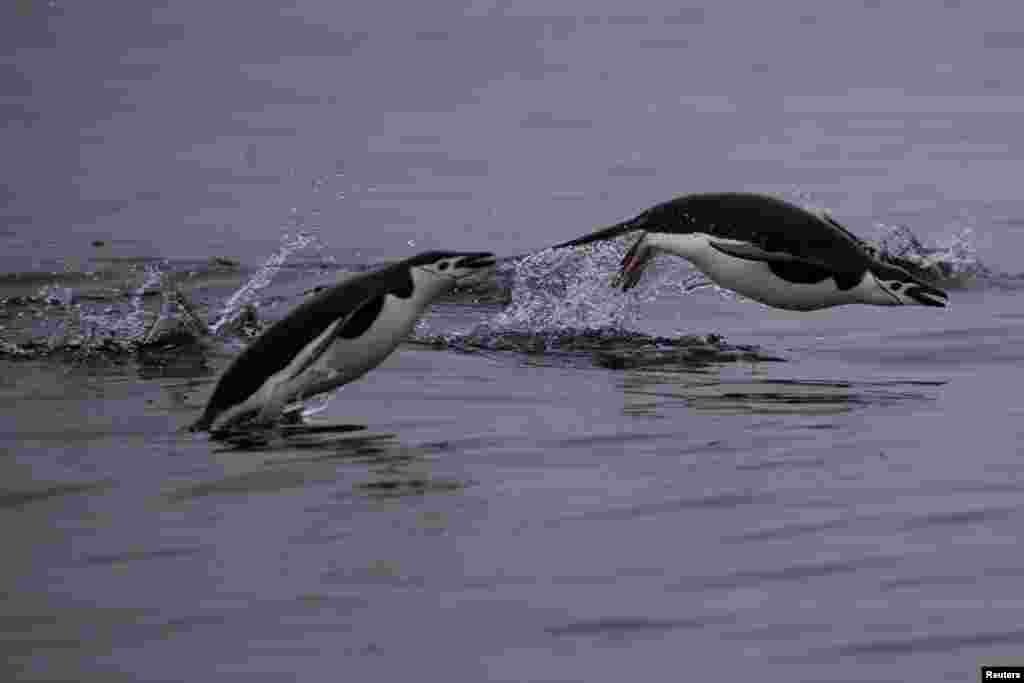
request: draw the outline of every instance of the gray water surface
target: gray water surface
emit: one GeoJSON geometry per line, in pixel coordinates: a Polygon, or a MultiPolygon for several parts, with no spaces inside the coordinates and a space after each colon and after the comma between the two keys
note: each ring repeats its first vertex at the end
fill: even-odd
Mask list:
{"type": "MultiPolygon", "coordinates": [[[[984,264],[952,284],[949,309],[844,307],[804,315],[775,311],[707,288],[626,301],[635,328],[652,335],[715,334],[782,360],[682,362],[608,368],[588,352],[531,353],[458,344],[408,343],[365,379],[344,388],[315,420],[363,431],[302,433],[233,445],[181,430],[199,414],[219,372],[245,343],[236,336],[165,356],[0,358],[0,663],[5,679],[31,681],[601,681],[707,679],[794,681],[976,681],[980,664],[1024,663],[1024,605],[1021,594],[1024,315],[1020,294],[1024,232],[1020,7],[1012,3],[905,2],[815,3],[520,2],[346,3],[8,2],[0,12],[0,172],[0,343],[31,327],[38,343],[88,328],[128,337],[115,322],[153,322],[167,272],[210,324],[275,252],[289,261],[250,297],[265,321],[281,316],[309,290],[349,272],[436,247],[524,255],[625,218],[682,192],[765,191],[825,209],[864,239],[886,238],[900,225],[954,264],[984,264]]],[[[438,335],[467,329],[502,313],[502,303],[436,303],[425,324],[438,335]]],[[[586,282],[603,292],[612,271],[586,282]]]]}
{"type": "MultiPolygon", "coordinates": [[[[628,674],[660,680],[688,671],[770,672],[775,680],[905,680],[922,675],[967,681],[981,662],[1012,661],[1022,648],[1019,551],[1021,410],[1015,400],[1018,379],[1006,370],[1024,354],[1019,323],[1007,324],[997,357],[979,341],[969,346],[971,303],[963,303],[926,331],[835,335],[814,351],[800,334],[773,333],[797,362],[625,371],[563,367],[515,354],[402,349],[363,382],[346,387],[318,420],[368,425],[366,432],[285,437],[250,449],[220,445],[176,429],[194,419],[211,379],[141,379],[130,365],[119,372],[6,363],[2,400],[4,534],[12,551],[4,565],[4,648],[19,679],[216,680],[285,674],[322,681],[343,670],[361,680],[392,680],[424,674],[458,680],[616,680],[628,674]]],[[[991,294],[987,307],[1013,302],[991,294]]]]}

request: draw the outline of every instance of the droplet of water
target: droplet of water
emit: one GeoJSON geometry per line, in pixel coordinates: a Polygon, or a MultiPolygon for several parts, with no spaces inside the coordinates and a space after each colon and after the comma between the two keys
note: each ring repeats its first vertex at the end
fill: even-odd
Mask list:
{"type": "Polygon", "coordinates": [[[277,252],[269,257],[262,267],[254,274],[252,278],[230,297],[224,305],[218,319],[209,329],[215,335],[244,312],[246,306],[254,303],[258,293],[268,286],[290,256],[300,250],[312,245],[321,250],[322,245],[316,235],[301,231],[293,236],[289,233],[282,234],[281,246],[277,252]]]}
{"type": "Polygon", "coordinates": [[[625,251],[625,239],[593,244],[585,250],[566,249],[541,251],[516,262],[511,304],[485,324],[492,329],[519,332],[555,332],[569,328],[586,330],[605,329],[619,329],[632,322],[638,289],[624,295],[609,287],[609,281],[625,251]]]}
{"type": "Polygon", "coordinates": [[[74,297],[74,292],[72,288],[68,287],[63,287],[55,284],[45,286],[40,289],[38,295],[44,302],[54,305],[70,306],[74,297]]]}

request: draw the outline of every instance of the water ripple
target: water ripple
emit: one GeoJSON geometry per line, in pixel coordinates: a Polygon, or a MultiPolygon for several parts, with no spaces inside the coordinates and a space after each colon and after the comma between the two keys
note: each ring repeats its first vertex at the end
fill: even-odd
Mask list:
{"type": "Polygon", "coordinates": [[[454,492],[464,490],[473,482],[443,479],[435,479],[418,477],[402,478],[389,477],[359,484],[356,488],[365,492],[373,497],[382,498],[394,498],[420,496],[436,492],[454,492]]]}
{"type": "Polygon", "coordinates": [[[880,585],[884,590],[888,590],[906,588],[918,588],[924,586],[976,585],[977,581],[977,577],[971,576],[922,576],[915,577],[882,581],[880,585]]]}
{"type": "Polygon", "coordinates": [[[889,567],[897,565],[902,558],[890,556],[878,555],[842,561],[831,561],[812,564],[793,565],[779,569],[734,572],[720,577],[688,577],[670,588],[679,590],[731,589],[758,586],[764,582],[779,581],[796,581],[855,572],[868,568],[889,567]]]}
{"type": "Polygon", "coordinates": [[[141,560],[189,556],[197,554],[204,550],[200,547],[192,547],[190,548],[171,548],[146,551],[129,551],[111,554],[93,554],[85,555],[80,562],[84,565],[112,565],[141,560]]]}
{"type": "Polygon", "coordinates": [[[36,490],[0,490],[0,509],[7,508],[19,508],[30,503],[61,496],[92,492],[105,488],[112,483],[108,480],[94,482],[59,484],[36,490]]]}
{"type": "Polygon", "coordinates": [[[728,491],[695,498],[685,498],[591,511],[559,518],[558,522],[577,520],[600,521],[626,520],[660,515],[664,513],[685,510],[711,510],[723,508],[731,509],[742,505],[767,504],[776,501],[776,496],[768,494],[757,494],[747,491],[728,491]]]}
{"type": "Polygon", "coordinates": [[[719,623],[732,621],[731,619],[721,618],[667,619],[655,619],[640,617],[606,617],[597,619],[576,621],[563,625],[544,628],[546,632],[555,636],[584,636],[620,638],[637,633],[658,633],[679,629],[699,629],[719,623]]]}
{"type": "Polygon", "coordinates": [[[728,543],[734,543],[751,541],[788,539],[807,534],[812,534],[848,526],[849,521],[841,519],[818,523],[801,523],[776,526],[742,534],[722,537],[722,541],[728,543]]]}
{"type": "Polygon", "coordinates": [[[836,652],[841,655],[860,655],[909,654],[929,652],[956,652],[963,648],[976,647],[986,647],[1007,644],[1024,644],[1024,630],[983,633],[969,635],[934,635],[898,640],[884,640],[861,643],[851,643],[836,648],[836,652]]]}
{"type": "Polygon", "coordinates": [[[230,476],[213,481],[191,485],[171,492],[165,495],[168,501],[177,503],[212,495],[235,494],[268,493],[280,492],[292,488],[300,488],[309,483],[311,477],[307,473],[281,468],[258,470],[230,476]]]}
{"type": "Polygon", "coordinates": [[[1009,508],[985,508],[974,510],[934,513],[913,517],[903,525],[903,529],[907,530],[911,529],[928,528],[936,526],[949,525],[971,524],[996,520],[1003,520],[1021,511],[1017,507],[1009,508]]]}

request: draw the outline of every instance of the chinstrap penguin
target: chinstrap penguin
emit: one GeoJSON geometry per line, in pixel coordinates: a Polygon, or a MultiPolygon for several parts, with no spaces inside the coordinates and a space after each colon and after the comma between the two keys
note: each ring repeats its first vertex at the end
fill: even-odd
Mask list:
{"type": "Polygon", "coordinates": [[[277,422],[286,407],[355,380],[381,363],[410,333],[419,317],[434,299],[452,289],[457,281],[495,265],[493,253],[430,251],[374,271],[351,277],[301,304],[263,332],[224,371],[200,418],[190,427],[194,431],[210,430],[217,421],[220,428],[277,422]]]}
{"type": "Polygon", "coordinates": [[[781,309],[807,311],[845,304],[858,303],[888,306],[903,305],[946,306],[948,294],[920,280],[904,268],[881,260],[868,250],[863,242],[827,215],[818,215],[774,197],[747,193],[713,193],[685,195],[657,205],[624,222],[553,247],[557,249],[610,239],[635,230],[642,233],[626,254],[614,285],[626,291],[637,284],[647,263],[659,251],[683,256],[715,283],[757,301],[781,309]]]}

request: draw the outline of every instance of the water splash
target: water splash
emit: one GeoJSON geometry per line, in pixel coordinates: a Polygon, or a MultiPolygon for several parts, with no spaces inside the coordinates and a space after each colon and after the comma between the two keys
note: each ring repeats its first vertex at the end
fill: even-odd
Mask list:
{"type": "Polygon", "coordinates": [[[154,323],[146,328],[144,335],[138,338],[140,344],[144,346],[159,344],[188,343],[209,336],[210,332],[205,322],[197,313],[188,299],[180,291],[170,277],[163,276],[158,280],[162,298],[160,311],[154,323]]]}
{"type": "Polygon", "coordinates": [[[991,277],[994,273],[980,259],[977,253],[976,240],[973,227],[966,226],[945,240],[938,243],[938,248],[931,254],[925,256],[929,266],[937,268],[948,277],[959,279],[964,279],[978,277],[991,277]]]}
{"type": "Polygon", "coordinates": [[[896,224],[874,223],[874,227],[879,236],[876,241],[866,241],[865,246],[878,258],[907,268],[919,276],[935,281],[951,284],[955,282],[962,283],[973,278],[985,278],[994,276],[993,272],[983,264],[977,254],[975,234],[972,225],[963,226],[957,232],[929,247],[906,225],[896,224]]]}
{"type": "Polygon", "coordinates": [[[140,336],[145,326],[145,311],[143,307],[143,297],[152,290],[164,290],[165,273],[162,264],[146,264],[142,283],[132,292],[130,303],[132,309],[128,316],[126,321],[132,332],[130,333],[132,337],[140,336]]]}
{"type": "MultiPolygon", "coordinates": [[[[257,296],[271,281],[292,254],[311,245],[320,245],[314,227],[305,230],[303,217],[293,210],[279,248],[253,277],[226,301],[212,330],[177,286],[179,279],[167,260],[147,263],[143,272],[137,264],[130,267],[131,280],[139,277],[134,286],[128,285],[122,292],[123,299],[104,297],[102,306],[96,304],[97,297],[87,292],[83,297],[74,289],[60,282],[45,285],[32,297],[5,297],[0,303],[4,320],[11,319],[7,307],[23,307],[14,314],[15,325],[3,327],[5,338],[0,346],[0,355],[7,357],[36,357],[71,354],[72,359],[127,356],[136,352],[164,353],[193,346],[212,332],[246,334],[260,327],[254,314],[257,296]],[[160,296],[158,309],[145,302],[158,292],[160,296]]],[[[194,275],[194,267],[187,274],[194,275]]]]}
{"type": "Polygon", "coordinates": [[[41,287],[37,293],[36,297],[41,301],[49,305],[70,306],[74,299],[74,291],[71,287],[63,286],[56,284],[49,284],[41,287]]]}
{"type": "Polygon", "coordinates": [[[638,285],[625,293],[611,286],[628,248],[637,238],[636,233],[575,248],[543,250],[512,263],[511,302],[503,311],[478,325],[472,333],[475,337],[514,334],[546,335],[552,347],[557,346],[567,335],[606,334],[616,338],[635,330],[642,318],[643,305],[666,296],[687,295],[699,289],[710,287],[727,298],[743,299],[740,295],[717,286],[683,259],[667,255],[657,256],[649,263],[638,285]]]}
{"type": "Polygon", "coordinates": [[[205,323],[198,315],[186,297],[179,291],[165,261],[157,264],[147,264],[141,284],[131,292],[127,312],[121,307],[111,305],[101,309],[88,309],[82,304],[69,305],[59,334],[50,338],[49,345],[54,350],[65,348],[76,349],[86,352],[102,350],[130,351],[142,347],[158,344],[194,342],[208,334],[205,323]],[[161,293],[161,307],[154,315],[144,308],[144,297],[156,290],[161,293]]]}
{"type": "Polygon", "coordinates": [[[98,298],[92,293],[57,284],[46,285],[33,297],[3,300],[3,304],[22,306],[29,309],[18,314],[14,328],[6,332],[13,338],[0,346],[0,355],[19,357],[35,357],[70,354],[72,360],[125,356],[135,352],[154,347],[167,348],[193,344],[208,334],[205,323],[177,287],[175,275],[166,260],[147,264],[140,276],[139,266],[131,265],[122,300],[107,294],[98,298]],[[156,293],[161,294],[161,304],[157,310],[147,309],[145,298],[156,293]],[[142,280],[133,287],[127,285],[135,278],[142,280]]]}
{"type": "Polygon", "coordinates": [[[730,296],[738,296],[720,289],[690,267],[685,260],[670,257],[656,258],[647,268],[639,285],[626,293],[614,288],[612,282],[620,267],[625,252],[636,236],[625,236],[576,248],[548,249],[499,265],[494,280],[509,283],[508,304],[504,309],[467,330],[434,333],[427,322],[421,320],[414,330],[413,341],[435,347],[459,350],[512,350],[528,353],[593,351],[613,346],[636,348],[667,343],[664,339],[651,337],[635,329],[641,317],[641,305],[668,294],[684,295],[709,286],[730,296]]]}
{"type": "Polygon", "coordinates": [[[225,302],[216,322],[210,326],[210,332],[217,336],[225,326],[234,324],[239,317],[245,313],[248,307],[255,307],[258,293],[268,286],[292,254],[311,245],[320,246],[319,236],[302,231],[293,234],[282,235],[282,243],[277,252],[270,256],[267,260],[248,281],[225,302]]]}
{"type": "MultiPolygon", "coordinates": [[[[977,254],[973,216],[961,216],[963,226],[950,236],[932,246],[926,245],[908,225],[877,222],[873,225],[877,235],[875,240],[858,238],[864,247],[877,258],[906,268],[919,277],[948,285],[961,284],[970,279],[995,277],[994,273],[981,262],[977,254]]],[[[789,199],[809,212],[832,218],[831,210],[819,203],[812,192],[795,188],[788,193],[789,199]]]]}
{"type": "Polygon", "coordinates": [[[619,266],[629,239],[620,238],[594,244],[584,248],[545,250],[528,256],[513,263],[511,302],[505,309],[482,325],[496,331],[556,332],[568,328],[587,330],[620,329],[631,325],[639,292],[622,293],[611,287],[611,281],[619,266]]]}
{"type": "Polygon", "coordinates": [[[782,199],[786,200],[813,214],[830,218],[834,218],[831,209],[821,202],[821,201],[813,191],[797,187],[792,187],[785,195],[782,199]]]}
{"type": "MultiPolygon", "coordinates": [[[[56,283],[42,286],[37,293],[35,299],[45,305],[63,308],[63,318],[55,318],[56,326],[48,335],[45,345],[51,347],[69,343],[82,344],[81,335],[75,335],[73,331],[81,328],[78,324],[80,306],[75,304],[75,293],[73,288],[60,285],[56,283]]],[[[36,311],[36,317],[40,317],[41,311],[36,311]]],[[[52,323],[48,319],[46,323],[52,323]]]]}

